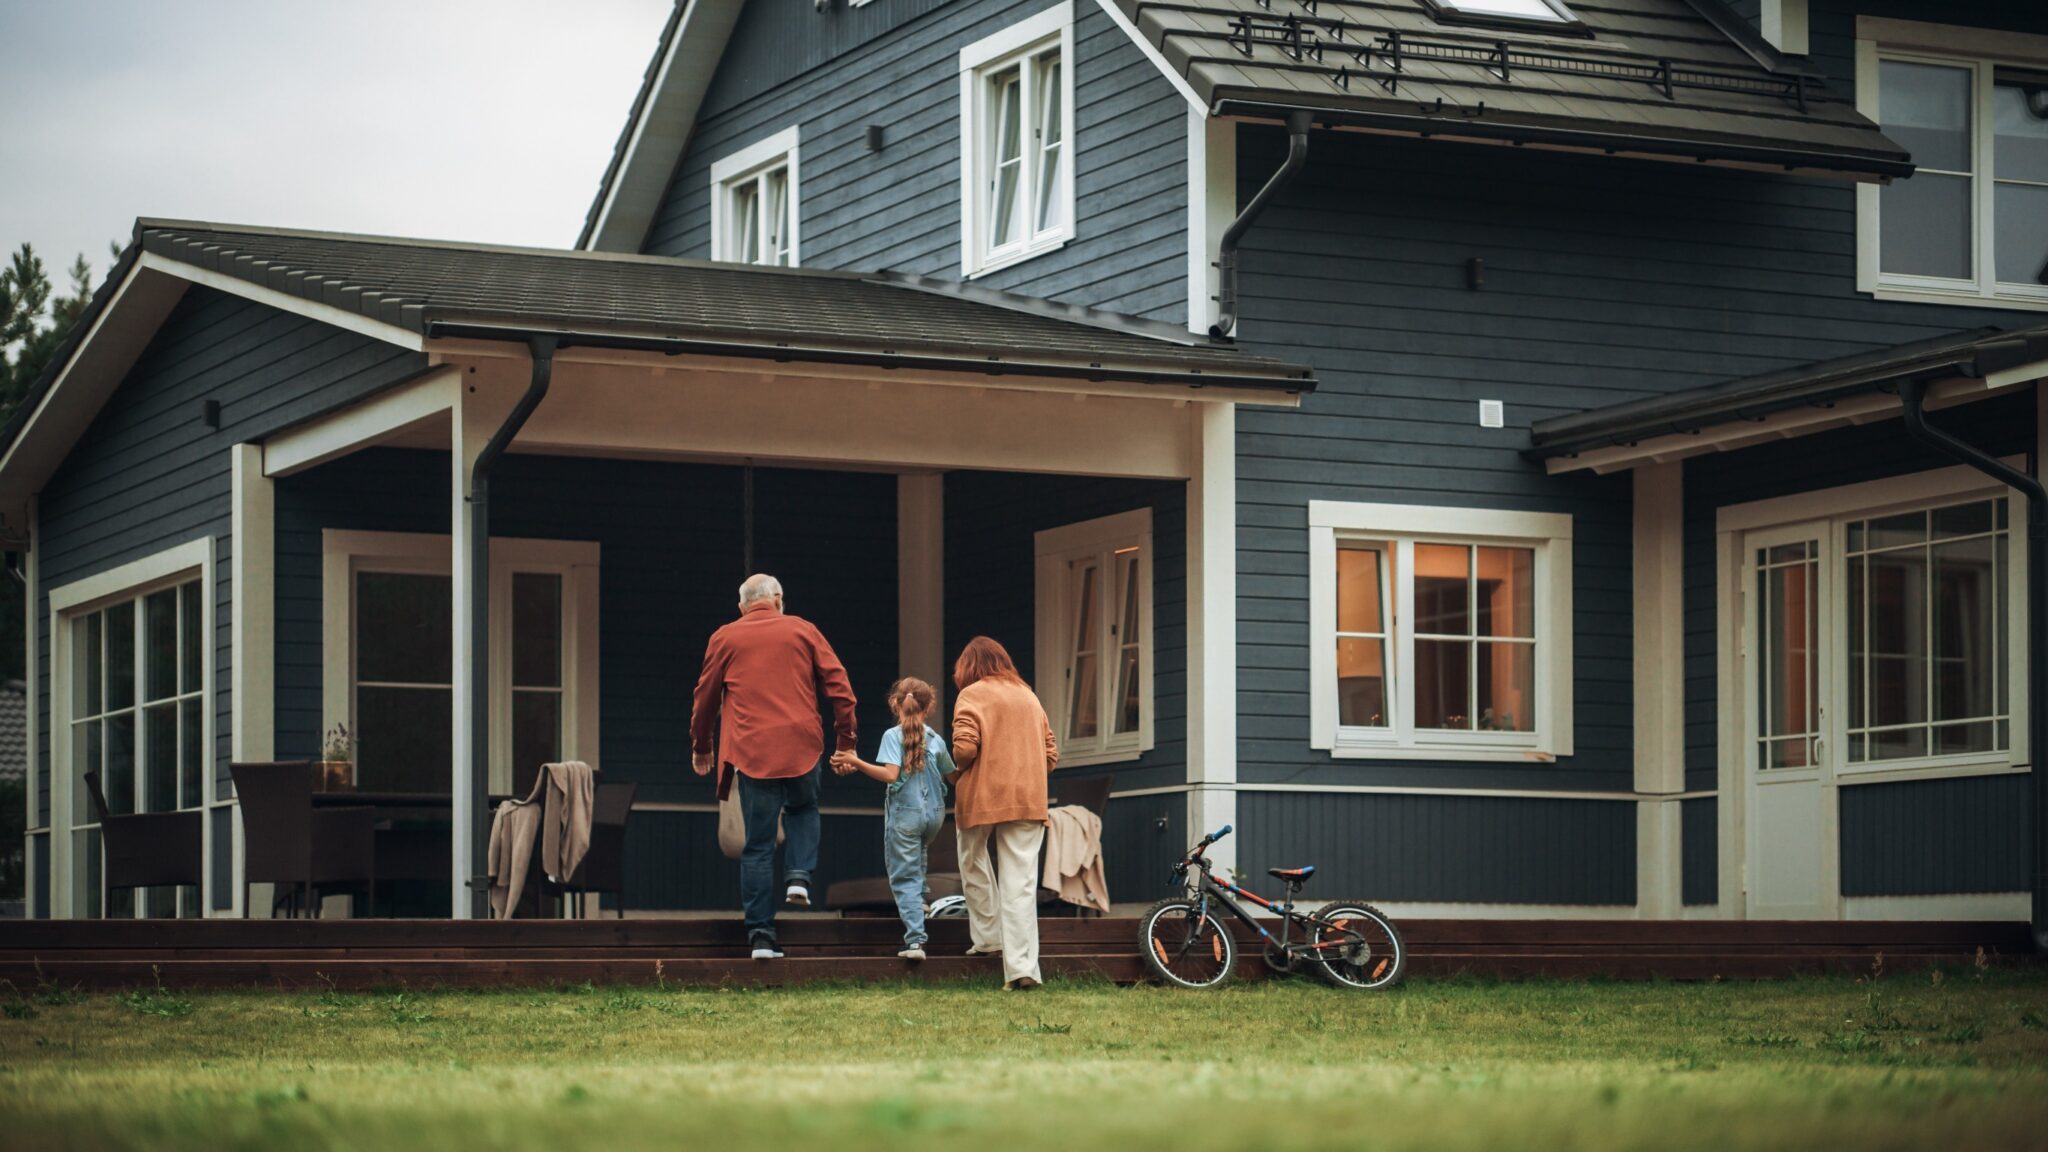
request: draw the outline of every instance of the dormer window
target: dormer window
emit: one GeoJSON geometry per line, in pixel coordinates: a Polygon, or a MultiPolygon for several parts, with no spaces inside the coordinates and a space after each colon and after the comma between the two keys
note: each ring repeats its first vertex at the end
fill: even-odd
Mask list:
{"type": "Polygon", "coordinates": [[[1589,36],[1589,31],[1561,0],[1422,0],[1438,21],[1446,24],[1548,31],[1589,36]]]}

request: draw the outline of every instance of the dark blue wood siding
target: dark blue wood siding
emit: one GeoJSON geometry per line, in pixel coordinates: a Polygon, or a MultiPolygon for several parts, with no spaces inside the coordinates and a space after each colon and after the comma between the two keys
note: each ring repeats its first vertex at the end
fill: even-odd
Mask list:
{"type": "Polygon", "coordinates": [[[1626,905],[1635,903],[1636,805],[1630,802],[1400,794],[1244,792],[1238,796],[1238,859],[1255,889],[1262,888],[1266,868],[1313,865],[1318,869],[1307,891],[1311,898],[1584,905],[1626,905]]]}
{"type": "Polygon", "coordinates": [[[1035,679],[1035,532],[1143,507],[1152,508],[1154,599],[1154,748],[1135,762],[1061,770],[1115,776],[1114,790],[1171,786],[1185,783],[1186,660],[1185,487],[1182,483],[965,472],[952,472],[945,480],[946,533],[945,612],[946,654],[951,660],[975,634],[991,634],[1008,648],[1027,680],[1035,679]]]}
{"type": "Polygon", "coordinates": [[[49,798],[50,640],[48,590],[196,539],[215,541],[215,719],[217,775],[224,781],[231,736],[231,448],[403,381],[426,367],[423,355],[206,288],[192,287],[185,295],[41,494],[39,553],[41,588],[37,650],[40,724],[36,760],[41,796],[49,798]],[[220,428],[208,428],[201,419],[202,401],[220,402],[220,428]]]}
{"type": "Polygon", "coordinates": [[[1682,903],[1687,906],[1718,904],[1718,797],[1709,796],[1681,801],[1681,886],[1682,903]]]}
{"type": "Polygon", "coordinates": [[[2030,782],[2024,773],[1993,776],[1860,785],[1841,788],[1841,880],[1843,896],[1893,896],[2024,891],[2029,888],[2028,863],[2031,843],[2030,782]]]}
{"type": "MultiPolygon", "coordinates": [[[[709,257],[709,169],[717,159],[795,124],[800,132],[800,259],[804,266],[896,271],[957,280],[961,258],[958,50],[1047,8],[1046,0],[988,0],[931,6],[902,1],[890,13],[910,17],[851,52],[827,36],[807,3],[748,4],[643,250],[656,254],[709,257]],[[881,125],[887,144],[878,154],[866,150],[865,129],[881,125]]],[[[1186,316],[1187,103],[1092,0],[1075,0],[1075,152],[1077,236],[1065,248],[982,277],[985,286],[1175,321],[1186,316]]]]}

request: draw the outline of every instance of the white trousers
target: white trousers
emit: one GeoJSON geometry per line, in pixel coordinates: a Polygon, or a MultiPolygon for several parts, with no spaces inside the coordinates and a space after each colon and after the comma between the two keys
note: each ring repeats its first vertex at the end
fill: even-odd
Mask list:
{"type": "Polygon", "coordinates": [[[957,830],[962,888],[969,916],[972,944],[979,950],[1002,950],[1006,982],[1026,977],[1041,982],[1037,894],[1040,852],[1046,831],[1043,823],[1015,821],[957,830]]]}

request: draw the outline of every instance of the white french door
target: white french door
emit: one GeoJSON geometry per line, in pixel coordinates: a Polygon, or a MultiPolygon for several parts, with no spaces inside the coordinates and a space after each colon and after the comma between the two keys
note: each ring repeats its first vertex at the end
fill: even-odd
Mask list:
{"type": "Polygon", "coordinates": [[[1833,720],[1826,707],[1834,692],[1833,576],[1828,522],[1810,522],[1744,534],[1742,568],[1745,745],[1746,909],[1752,919],[1836,918],[1839,913],[1838,815],[1835,770],[1840,755],[1827,735],[1833,720]]]}

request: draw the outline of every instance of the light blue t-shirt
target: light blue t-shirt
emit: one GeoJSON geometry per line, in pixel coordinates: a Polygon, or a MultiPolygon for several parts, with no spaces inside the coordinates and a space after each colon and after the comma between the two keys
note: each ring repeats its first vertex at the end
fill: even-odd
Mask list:
{"type": "MultiPolygon", "coordinates": [[[[904,760],[902,730],[900,725],[888,728],[882,736],[875,763],[902,767],[904,760]]],[[[926,769],[936,768],[943,774],[951,769],[952,765],[945,740],[927,724],[924,729],[926,742],[926,769]]],[[[898,781],[888,787],[893,790],[901,786],[905,778],[904,773],[899,773],[898,781]]]]}

